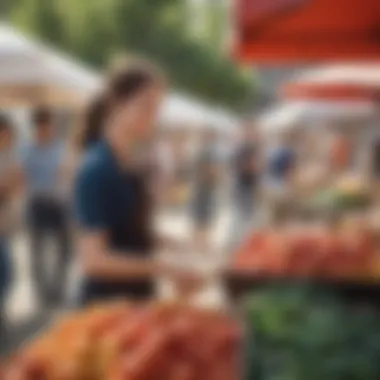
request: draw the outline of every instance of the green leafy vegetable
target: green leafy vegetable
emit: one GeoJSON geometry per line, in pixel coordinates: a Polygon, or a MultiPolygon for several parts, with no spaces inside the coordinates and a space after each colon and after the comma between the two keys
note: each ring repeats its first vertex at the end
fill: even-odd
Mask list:
{"type": "Polygon", "coordinates": [[[251,297],[247,305],[248,325],[251,330],[251,335],[247,365],[247,379],[252,380],[360,380],[371,380],[380,379],[380,315],[376,312],[367,308],[353,308],[343,304],[341,300],[324,291],[313,288],[282,287],[264,290],[251,297]]]}

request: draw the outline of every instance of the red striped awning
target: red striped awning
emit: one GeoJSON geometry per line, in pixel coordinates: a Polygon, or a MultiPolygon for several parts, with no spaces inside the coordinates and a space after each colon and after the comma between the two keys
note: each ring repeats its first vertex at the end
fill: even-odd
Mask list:
{"type": "Polygon", "coordinates": [[[363,65],[332,65],[313,69],[303,72],[297,77],[285,84],[281,90],[281,96],[288,100],[335,100],[344,101],[348,100],[361,101],[376,101],[380,100],[380,64],[373,65],[369,64],[363,65]]]}
{"type": "Polygon", "coordinates": [[[380,99],[380,88],[369,87],[349,84],[306,84],[289,84],[285,86],[282,92],[282,96],[287,99],[312,100],[353,100],[357,101],[366,100],[376,100],[380,99]]]}

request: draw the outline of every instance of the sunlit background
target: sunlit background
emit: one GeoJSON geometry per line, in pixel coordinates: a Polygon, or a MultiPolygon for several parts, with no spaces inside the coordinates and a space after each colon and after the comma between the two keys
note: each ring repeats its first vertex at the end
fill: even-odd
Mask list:
{"type": "MultiPolygon", "coordinates": [[[[243,299],[248,323],[256,337],[248,337],[247,378],[271,380],[338,379],[367,380],[379,378],[380,332],[378,309],[380,269],[379,242],[380,214],[379,201],[380,149],[379,112],[380,90],[380,48],[379,44],[380,6],[376,0],[245,1],[241,0],[2,0],[0,7],[0,196],[10,182],[6,170],[15,164],[31,176],[12,196],[16,201],[9,217],[0,198],[0,253],[9,256],[13,274],[1,307],[0,353],[7,356],[69,310],[76,307],[82,277],[75,245],[78,233],[71,212],[66,213],[67,230],[54,230],[40,241],[28,219],[34,173],[51,169],[47,162],[34,161],[36,109],[48,110],[55,140],[64,148],[58,166],[71,168],[70,180],[74,179],[73,143],[88,103],[103,86],[108,66],[120,57],[141,56],[162,68],[168,79],[168,88],[156,121],[157,131],[154,144],[159,177],[155,219],[158,230],[189,242],[187,255],[171,258],[176,265],[202,272],[207,279],[187,301],[195,306],[227,310],[240,321],[243,299]],[[38,302],[36,267],[46,267],[53,287],[61,271],[67,270],[67,278],[62,280],[63,298],[46,306],[38,302]],[[11,153],[1,145],[7,137],[2,125],[11,125],[14,132],[11,153]]],[[[158,278],[161,299],[182,297],[169,280],[158,278]]],[[[63,186],[57,173],[56,187],[65,194],[64,208],[71,211],[73,194],[69,179],[63,186]]]]}

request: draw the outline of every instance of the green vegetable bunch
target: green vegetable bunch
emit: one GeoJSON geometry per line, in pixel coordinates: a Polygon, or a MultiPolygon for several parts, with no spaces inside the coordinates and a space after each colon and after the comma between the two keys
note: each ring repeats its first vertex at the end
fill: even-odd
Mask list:
{"type": "Polygon", "coordinates": [[[311,205],[314,209],[321,210],[327,210],[340,211],[362,209],[366,207],[370,204],[370,200],[369,196],[365,193],[352,194],[348,193],[347,194],[333,190],[329,190],[320,193],[311,200],[311,205]]]}
{"type": "Polygon", "coordinates": [[[313,288],[289,287],[266,289],[251,297],[247,305],[248,327],[250,334],[248,345],[247,368],[247,380],[371,380],[380,379],[380,314],[364,307],[354,309],[343,304],[339,298],[333,296],[322,290],[313,288]]]}

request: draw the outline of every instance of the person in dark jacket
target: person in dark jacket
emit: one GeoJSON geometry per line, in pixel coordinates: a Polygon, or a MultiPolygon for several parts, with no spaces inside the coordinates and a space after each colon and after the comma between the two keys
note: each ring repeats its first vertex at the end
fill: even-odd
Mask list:
{"type": "Polygon", "coordinates": [[[261,168],[261,157],[259,139],[257,127],[252,121],[248,120],[243,125],[241,130],[240,141],[235,150],[232,157],[232,174],[233,186],[232,209],[232,222],[230,234],[230,246],[234,247],[239,244],[245,236],[253,227],[255,214],[257,206],[257,196],[260,182],[261,168]]]}
{"type": "Polygon", "coordinates": [[[284,223],[289,217],[294,209],[294,205],[292,201],[294,198],[294,178],[297,167],[297,162],[296,139],[298,136],[296,132],[292,131],[288,131],[283,134],[278,143],[271,151],[268,158],[267,183],[268,187],[267,191],[271,194],[272,223],[284,223]]]}
{"type": "Polygon", "coordinates": [[[220,177],[221,163],[217,145],[218,139],[217,133],[214,130],[210,129],[204,132],[194,168],[194,184],[192,208],[192,213],[194,228],[194,241],[201,250],[209,251],[211,248],[211,235],[213,223],[215,220],[217,208],[216,202],[217,202],[218,185],[220,177]]]}

